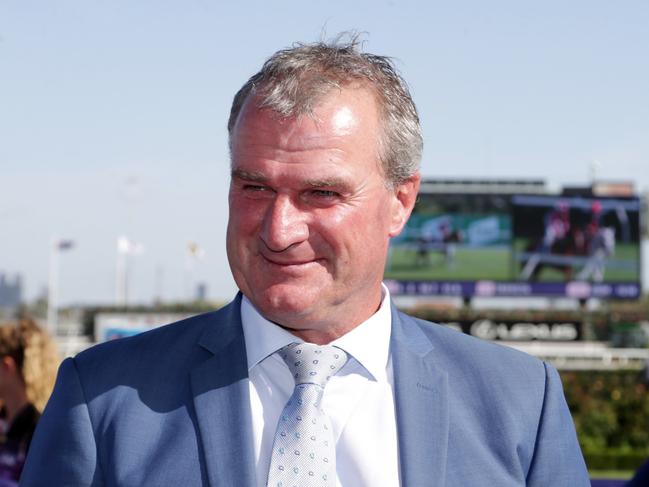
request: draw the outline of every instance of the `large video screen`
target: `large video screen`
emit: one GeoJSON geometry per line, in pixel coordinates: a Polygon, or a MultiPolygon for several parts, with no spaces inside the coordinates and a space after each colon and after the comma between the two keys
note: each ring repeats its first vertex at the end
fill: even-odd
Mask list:
{"type": "Polygon", "coordinates": [[[620,299],[637,298],[640,292],[640,203],[638,198],[594,198],[535,195],[471,194],[422,194],[419,199],[412,216],[403,232],[392,240],[386,270],[386,282],[394,294],[476,296],[565,296],[579,298],[594,297],[620,299]]]}

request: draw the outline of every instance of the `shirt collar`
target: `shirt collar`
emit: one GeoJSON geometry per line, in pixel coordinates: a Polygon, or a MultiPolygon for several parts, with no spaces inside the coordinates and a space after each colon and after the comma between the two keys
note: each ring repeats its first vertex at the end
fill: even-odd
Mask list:
{"type": "MultiPolygon", "coordinates": [[[[341,348],[355,359],[378,381],[387,381],[387,375],[386,367],[388,363],[391,326],[390,294],[386,286],[382,284],[382,297],[381,304],[377,312],[364,322],[331,343],[341,348]]],[[[282,347],[294,342],[304,341],[263,317],[244,295],[241,302],[241,315],[247,355],[247,362],[249,371],[259,363],[282,347]]]]}
{"type": "Polygon", "coordinates": [[[381,304],[377,312],[365,321],[344,335],[333,341],[332,344],[341,348],[356,359],[378,382],[387,382],[387,366],[388,362],[391,327],[391,318],[390,295],[386,286],[382,284],[382,299],[381,304]]]}
{"type": "Polygon", "coordinates": [[[244,295],[241,301],[241,316],[246,348],[248,370],[250,371],[253,367],[270,355],[271,355],[281,348],[293,342],[302,342],[302,340],[262,316],[245,295],[244,295]]]}

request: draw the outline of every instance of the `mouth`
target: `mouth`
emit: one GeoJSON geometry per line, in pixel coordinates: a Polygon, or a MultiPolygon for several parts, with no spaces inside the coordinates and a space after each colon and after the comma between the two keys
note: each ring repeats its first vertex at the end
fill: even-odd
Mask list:
{"type": "Polygon", "coordinates": [[[274,266],[287,269],[295,268],[296,269],[306,267],[310,265],[319,263],[323,259],[283,259],[275,257],[271,257],[264,254],[260,254],[264,261],[274,266]]]}

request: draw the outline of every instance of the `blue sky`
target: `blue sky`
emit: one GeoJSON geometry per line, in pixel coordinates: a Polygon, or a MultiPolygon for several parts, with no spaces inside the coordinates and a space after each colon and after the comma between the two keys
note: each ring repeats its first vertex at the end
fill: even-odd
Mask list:
{"type": "Polygon", "coordinates": [[[312,41],[346,30],[365,32],[367,51],[393,56],[409,84],[421,114],[425,145],[422,173],[428,177],[494,177],[543,178],[553,185],[588,182],[594,160],[601,179],[634,180],[639,190],[649,190],[649,4],[643,0],[617,2],[589,0],[531,2],[509,1],[251,1],[247,2],[181,1],[0,0],[0,272],[23,273],[28,298],[36,295],[47,282],[48,242],[53,235],[74,239],[78,245],[61,257],[60,294],[63,303],[111,302],[115,293],[115,240],[122,233],[144,244],[145,252],[131,261],[131,299],[148,302],[155,294],[169,300],[185,297],[189,281],[205,281],[211,298],[228,299],[235,289],[228,270],[224,249],[228,176],[226,122],[232,95],[272,52],[298,41],[312,41]],[[207,253],[191,274],[186,269],[185,249],[188,241],[198,242],[207,253]]]}

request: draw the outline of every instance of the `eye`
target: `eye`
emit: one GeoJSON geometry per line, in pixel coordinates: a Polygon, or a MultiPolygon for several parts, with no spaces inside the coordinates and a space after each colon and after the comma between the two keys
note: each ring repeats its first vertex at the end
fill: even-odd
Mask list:
{"type": "Polygon", "coordinates": [[[266,186],[262,185],[249,184],[245,184],[243,187],[244,191],[255,192],[259,192],[270,191],[270,188],[266,186]]]}
{"type": "Polygon", "coordinates": [[[262,183],[257,183],[245,182],[240,185],[240,189],[238,190],[242,196],[252,199],[266,199],[273,196],[275,193],[272,187],[269,186],[262,183]]]}
{"type": "Polygon", "coordinates": [[[316,197],[319,198],[329,199],[333,198],[337,198],[341,195],[338,192],[330,190],[316,189],[311,191],[311,194],[316,197]]]}

